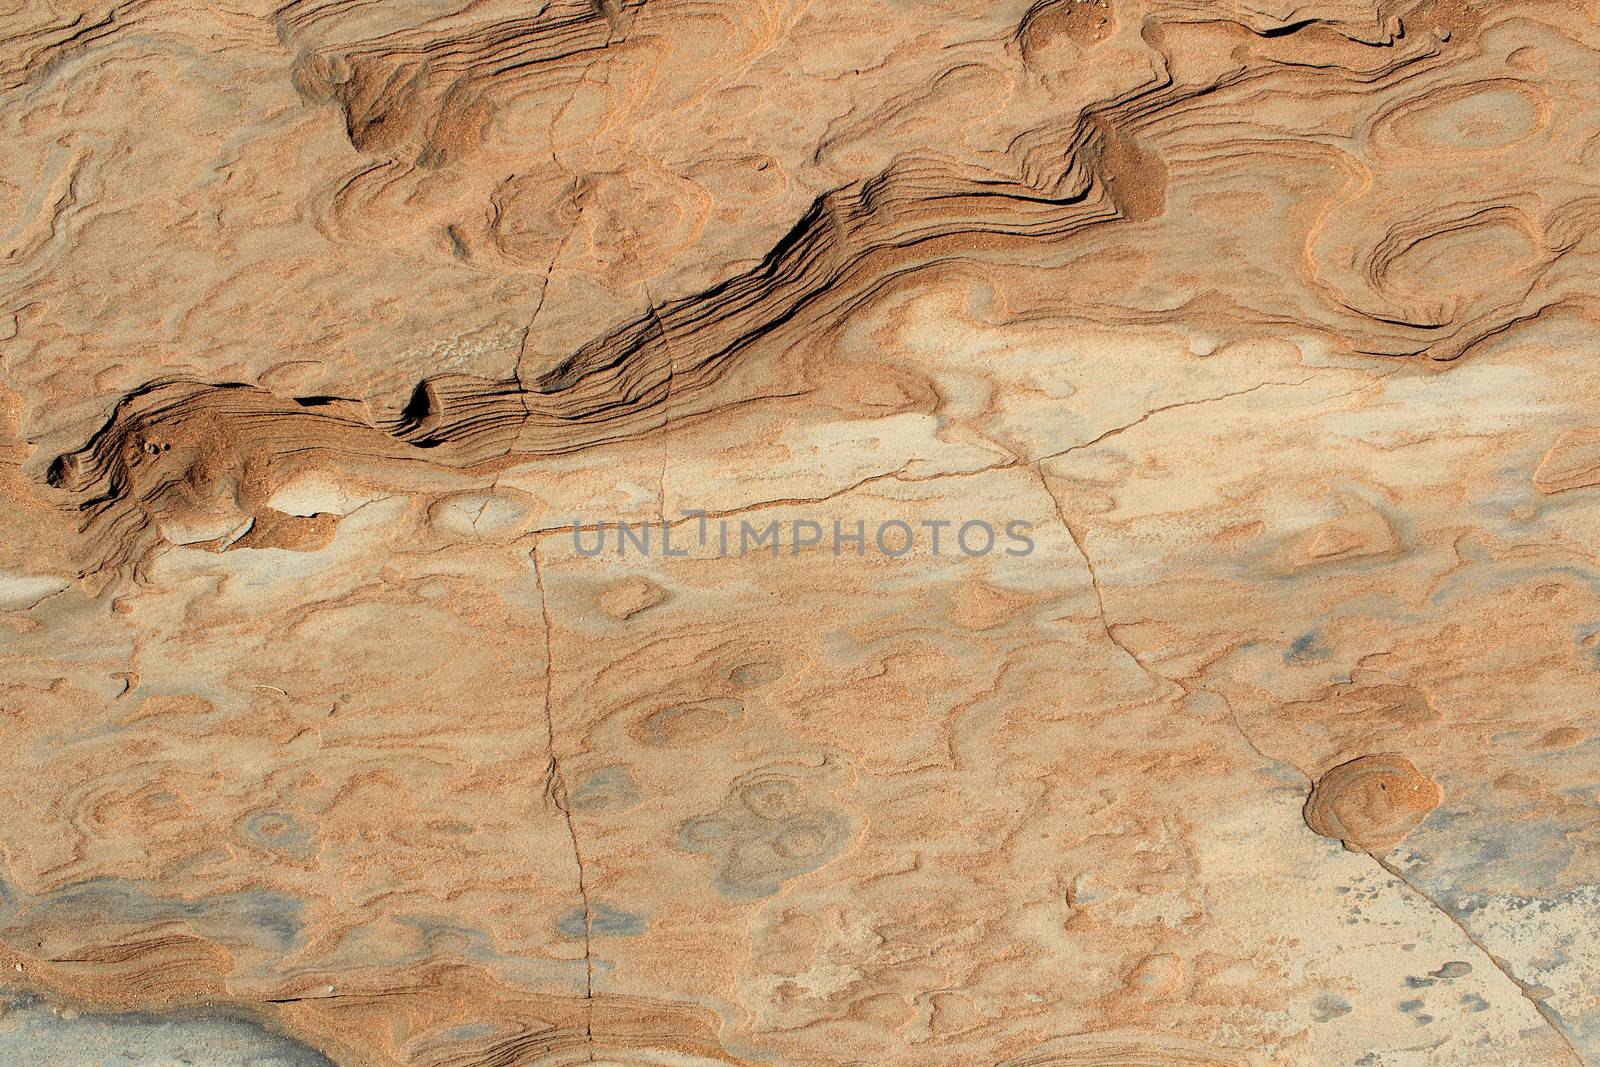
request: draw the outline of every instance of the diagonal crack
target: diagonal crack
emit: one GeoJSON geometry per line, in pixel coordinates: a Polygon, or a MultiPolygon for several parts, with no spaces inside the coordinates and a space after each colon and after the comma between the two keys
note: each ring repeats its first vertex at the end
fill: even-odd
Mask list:
{"type": "Polygon", "coordinates": [[[544,627],[545,678],[544,688],[548,749],[545,792],[546,800],[562,813],[572,849],[577,879],[577,887],[583,910],[585,983],[585,1020],[584,1029],[589,1061],[594,1062],[593,1008],[594,986],[593,941],[593,916],[582,853],[570,805],[565,781],[556,752],[554,715],[552,702],[553,682],[552,637],[551,616],[536,542],[531,553],[544,627]]]}
{"type": "Polygon", "coordinates": [[[1057,520],[1070,538],[1085,564],[1096,600],[1100,624],[1108,640],[1126,655],[1138,669],[1153,681],[1175,688],[1187,696],[1189,692],[1187,687],[1147,666],[1115,633],[1108,617],[1104,593],[1095,565],[1087,551],[1082,534],[1067,518],[1060,501],[1052,490],[1042,468],[1040,460],[1028,465],[1038,478],[1047,496],[1051,501],[1057,520]]]}
{"type": "Polygon", "coordinates": [[[1447,919],[1496,969],[1518,988],[1524,998],[1528,1000],[1571,1055],[1578,1067],[1583,1067],[1587,1062],[1562,1028],[1554,1012],[1535,995],[1529,984],[1518,977],[1507,962],[1493,952],[1459,919],[1430,894],[1410,879],[1396,866],[1382,856],[1368,851],[1368,855],[1387,873],[1421,900],[1447,919]]]}
{"type": "Polygon", "coordinates": [[[1214,396],[1181,401],[1153,408],[1132,422],[1111,428],[1091,440],[1079,443],[1057,452],[1039,456],[1035,462],[1058,458],[1080,450],[1090,448],[1142,424],[1159,414],[1187,407],[1199,406],[1249,394],[1270,386],[1293,388],[1305,385],[1316,377],[1315,373],[1296,382],[1264,381],[1250,387],[1214,396]]]}
{"type": "MultiPolygon", "coordinates": [[[[1096,445],[1143,423],[1155,415],[1178,408],[1209,403],[1249,393],[1268,386],[1299,387],[1312,379],[1314,375],[1297,382],[1263,382],[1253,387],[1219,396],[1177,403],[1154,409],[1135,421],[1109,430],[1093,439],[1052,454],[1040,457],[1030,465],[1051,498],[1057,518],[1083,559],[1096,597],[1102,627],[1108,639],[1149,677],[1176,687],[1187,695],[1192,691],[1189,687],[1148,667],[1115,633],[1107,614],[1104,592],[1094,563],[1086,548],[1082,533],[1067,518],[1060,501],[1051,490],[1042,466],[1044,461],[1096,445]]],[[[1580,1067],[1586,1062],[1560,1024],[1555,1014],[1512,969],[1509,963],[1490,950],[1465,924],[1385,858],[1368,851],[1372,859],[1395,880],[1444,917],[1527,999],[1580,1067]]],[[[1245,729],[1230,701],[1218,694],[1226,707],[1233,726],[1249,748],[1262,760],[1283,761],[1265,754],[1245,729]]],[[[1315,781],[1304,769],[1295,767],[1309,781],[1315,781]]]]}
{"type": "Polygon", "coordinates": [[[1234,729],[1254,755],[1264,762],[1293,768],[1307,783],[1307,788],[1313,787],[1315,783],[1314,777],[1296,762],[1287,758],[1270,755],[1264,751],[1246,729],[1232,702],[1222,693],[1203,688],[1202,692],[1208,693],[1220,701],[1227,712],[1230,721],[1234,729]]]}
{"type": "Polygon", "coordinates": [[[555,246],[543,275],[538,295],[528,321],[522,332],[513,373],[518,383],[519,397],[523,404],[525,415],[531,416],[526,397],[534,391],[525,378],[523,368],[526,360],[528,344],[534,326],[545,302],[555,266],[570,240],[570,233],[555,246]]]}

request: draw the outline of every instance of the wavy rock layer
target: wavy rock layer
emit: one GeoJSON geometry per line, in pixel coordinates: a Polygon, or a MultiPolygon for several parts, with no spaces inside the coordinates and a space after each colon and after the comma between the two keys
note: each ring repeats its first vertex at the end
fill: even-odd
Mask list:
{"type": "Polygon", "coordinates": [[[513,1067],[577,1064],[990,1067],[1380,1063],[1565,1065],[1600,1062],[1600,817],[1592,706],[1600,652],[1600,371],[1588,357],[1600,336],[1600,11],[1588,0],[1213,0],[595,1],[240,5],[14,0],[0,6],[0,802],[0,1061],[22,1063],[168,1062],[513,1067]]]}

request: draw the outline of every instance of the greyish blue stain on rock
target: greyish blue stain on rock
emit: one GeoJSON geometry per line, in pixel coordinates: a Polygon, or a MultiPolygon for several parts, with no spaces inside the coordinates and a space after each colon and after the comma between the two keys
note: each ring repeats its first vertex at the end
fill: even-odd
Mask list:
{"type": "Polygon", "coordinates": [[[851,836],[851,822],[842,812],[811,806],[802,792],[803,778],[762,770],[736,780],[731,793],[717,812],[687,821],[679,828],[678,847],[714,856],[718,859],[717,888],[726,898],[749,901],[776,894],[784,881],[818,869],[842,851],[851,836]]]}
{"type": "Polygon", "coordinates": [[[574,811],[587,814],[622,811],[637,805],[642,798],[636,782],[625,767],[605,767],[583,779],[572,792],[569,799],[574,811]]]}
{"type": "Polygon", "coordinates": [[[1283,662],[1288,663],[1303,660],[1319,659],[1331,655],[1331,649],[1317,644],[1320,634],[1318,630],[1311,630],[1297,637],[1283,655],[1283,662]]]}
{"type": "Polygon", "coordinates": [[[1600,575],[1594,571],[1566,565],[1550,566],[1514,566],[1506,564],[1491,564],[1492,570],[1483,565],[1466,569],[1445,579],[1429,601],[1434,605],[1439,605],[1452,598],[1468,594],[1503,593],[1511,592],[1526,582],[1566,577],[1586,585],[1592,593],[1600,593],[1600,575]]]}
{"type": "Polygon", "coordinates": [[[6,1010],[0,1018],[0,1064],[60,1067],[274,1067],[338,1067],[330,1058],[241,1014],[195,1011],[176,1011],[165,1014],[147,1012],[60,1014],[38,998],[28,994],[0,994],[6,1010]]]}
{"type": "Polygon", "coordinates": [[[451,1028],[440,1035],[441,1040],[453,1042],[479,1041],[493,1036],[500,1028],[490,1023],[473,1023],[459,1025],[451,1028]]]}
{"type": "Polygon", "coordinates": [[[1318,996],[1312,1003],[1312,1010],[1313,1018],[1318,1022],[1328,1022],[1336,1018],[1349,1014],[1352,1010],[1351,1006],[1345,998],[1332,993],[1325,993],[1318,996]]]}
{"type": "Polygon", "coordinates": [[[295,947],[301,934],[301,901],[269,890],[251,890],[188,901],[152,895],[133,882],[108,878],[77,883],[40,896],[21,906],[31,922],[65,923],[92,920],[116,923],[154,923],[178,920],[191,921],[197,931],[224,943],[241,941],[284,952],[295,947]]]}
{"type": "Polygon", "coordinates": [[[1525,799],[1481,786],[1453,796],[1448,804],[1436,809],[1407,839],[1405,845],[1418,859],[1407,873],[1449,910],[1457,902],[1476,895],[1494,895],[1507,884],[1517,884],[1531,899],[1562,897],[1569,889],[1565,882],[1585,834],[1591,833],[1588,810],[1575,806],[1538,813],[1536,820],[1526,817],[1533,812],[1525,799]]]}
{"type": "Polygon", "coordinates": [[[240,819],[236,825],[237,831],[244,840],[265,850],[298,860],[308,860],[317,853],[315,834],[301,825],[291,813],[277,811],[261,811],[249,814],[240,819]]]}
{"type": "Polygon", "coordinates": [[[391,931],[352,930],[329,963],[330,969],[363,967],[379,961],[395,966],[433,960],[443,956],[493,964],[495,971],[505,979],[527,986],[546,988],[561,986],[583,992],[591,964],[597,976],[613,966],[604,960],[554,960],[536,959],[502,952],[491,937],[481,930],[429,915],[397,916],[395,922],[406,931],[398,937],[391,931]]]}
{"type": "Polygon", "coordinates": [[[563,916],[558,922],[558,931],[566,937],[581,938],[585,936],[586,928],[591,936],[606,936],[625,937],[638,936],[645,931],[646,923],[643,917],[613,908],[600,902],[589,909],[587,916],[583,908],[577,908],[563,916]]]}

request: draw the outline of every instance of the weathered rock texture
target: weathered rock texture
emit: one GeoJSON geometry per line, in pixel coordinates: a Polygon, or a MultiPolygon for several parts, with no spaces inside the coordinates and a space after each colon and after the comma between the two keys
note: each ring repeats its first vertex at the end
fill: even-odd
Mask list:
{"type": "Polygon", "coordinates": [[[1600,362],[1600,6],[1593,0],[514,0],[201,4],[163,0],[0,0],[0,974],[0,1063],[546,1067],[574,1064],[985,1067],[1600,1064],[1600,362]],[[719,533],[778,522],[775,544],[724,552],[719,533]],[[977,519],[1002,532],[991,551],[965,551],[957,532],[977,519]],[[618,545],[615,522],[653,522],[651,551],[618,545]]]}

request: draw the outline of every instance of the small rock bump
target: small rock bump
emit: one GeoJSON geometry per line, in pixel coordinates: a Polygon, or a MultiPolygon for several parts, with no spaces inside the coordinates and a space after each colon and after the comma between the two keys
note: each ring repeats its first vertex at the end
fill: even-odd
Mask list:
{"type": "Polygon", "coordinates": [[[599,609],[607,616],[615,620],[624,621],[665,601],[668,595],[665,589],[649,579],[635,576],[624,579],[610,586],[599,595],[599,609]]]}
{"type": "Polygon", "coordinates": [[[1317,781],[1302,811],[1307,825],[1317,834],[1342,841],[1347,849],[1380,855],[1392,849],[1436,807],[1442,797],[1438,786],[1406,758],[1395,753],[1364,756],[1332,768],[1317,781]]]}

